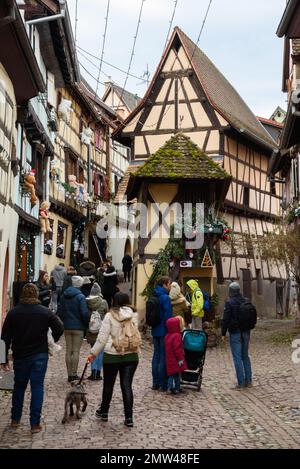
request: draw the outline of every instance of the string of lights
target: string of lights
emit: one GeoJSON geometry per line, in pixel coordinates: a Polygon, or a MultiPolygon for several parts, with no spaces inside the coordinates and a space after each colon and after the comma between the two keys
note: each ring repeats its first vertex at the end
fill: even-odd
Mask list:
{"type": "Polygon", "coordinates": [[[132,50],[131,54],[128,68],[124,84],[120,98],[118,106],[119,106],[121,101],[122,101],[124,92],[125,90],[129,75],[131,68],[132,63],[136,44],[139,30],[140,26],[143,8],[146,0],[142,0],[139,14],[137,26],[136,31],[134,38],[132,50]]]}
{"type": "Polygon", "coordinates": [[[167,45],[168,41],[168,40],[173,23],[174,18],[178,2],[178,0],[175,0],[174,2],[174,6],[172,14],[171,19],[169,22],[169,27],[165,42],[164,49],[164,51],[167,45]]]}
{"type": "MultiPolygon", "coordinates": [[[[124,70],[104,60],[103,59],[102,63],[117,70],[123,73],[123,74],[127,74],[128,73],[124,70]]],[[[92,54],[81,47],[77,45],[78,52],[79,51],[81,51],[98,61],[100,60],[98,57],[92,54]]],[[[148,80],[144,79],[143,79],[139,76],[129,73],[128,76],[141,80],[145,82],[148,80]]],[[[97,67],[98,69],[98,66],[97,67]]]]}
{"type": "Polygon", "coordinates": [[[95,98],[97,95],[99,84],[102,66],[104,53],[105,47],[106,37],[108,21],[109,16],[110,0],[108,0],[107,3],[107,7],[105,21],[105,27],[103,37],[102,49],[101,54],[100,63],[99,67],[98,76],[95,93],[95,98]]]}

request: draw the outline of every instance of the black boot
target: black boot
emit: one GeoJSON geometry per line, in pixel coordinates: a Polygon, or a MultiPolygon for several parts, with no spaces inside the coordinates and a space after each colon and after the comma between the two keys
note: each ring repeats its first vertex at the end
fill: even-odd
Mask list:
{"type": "Polygon", "coordinates": [[[96,380],[102,380],[101,373],[101,372],[97,370],[96,373],[95,381],[96,380]]]}
{"type": "Polygon", "coordinates": [[[92,381],[95,380],[96,380],[96,375],[97,371],[96,370],[92,370],[91,374],[87,379],[92,381]]]}

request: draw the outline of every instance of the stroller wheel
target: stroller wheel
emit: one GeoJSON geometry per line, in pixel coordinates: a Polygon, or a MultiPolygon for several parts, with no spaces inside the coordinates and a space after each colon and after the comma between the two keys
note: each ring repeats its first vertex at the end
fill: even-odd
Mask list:
{"type": "Polygon", "coordinates": [[[197,385],[197,392],[200,392],[202,381],[202,376],[203,375],[199,374],[197,385]]]}

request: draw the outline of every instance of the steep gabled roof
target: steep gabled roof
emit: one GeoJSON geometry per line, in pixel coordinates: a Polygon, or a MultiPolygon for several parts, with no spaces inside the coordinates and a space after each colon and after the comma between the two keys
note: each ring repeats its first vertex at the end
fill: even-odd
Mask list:
{"type": "Polygon", "coordinates": [[[130,177],[133,174],[139,169],[139,165],[129,165],[126,172],[125,173],[119,183],[118,190],[116,195],[114,199],[114,204],[118,204],[123,203],[126,192],[130,177]]]}
{"type": "Polygon", "coordinates": [[[105,93],[103,97],[103,100],[105,100],[108,94],[112,89],[115,90],[115,91],[119,98],[123,97],[122,98],[122,100],[129,112],[132,112],[138,105],[141,101],[141,98],[134,94],[122,89],[121,87],[111,82],[105,93]]]}
{"type": "Polygon", "coordinates": [[[181,132],[179,132],[170,139],[156,152],[147,159],[147,161],[133,174],[137,178],[152,178],[169,179],[216,180],[232,179],[231,177],[220,165],[216,163],[205,153],[188,137],[181,132]]]}
{"type": "Polygon", "coordinates": [[[245,102],[229,82],[210,60],[179,28],[175,28],[177,31],[193,67],[204,90],[207,97],[214,109],[218,111],[236,130],[252,134],[260,138],[271,147],[276,147],[276,144],[257,120],[255,116],[245,102]]]}
{"type": "Polygon", "coordinates": [[[183,46],[185,51],[199,81],[205,93],[208,100],[214,109],[222,115],[235,129],[256,142],[263,145],[269,149],[276,148],[277,144],[258,121],[253,113],[234,88],[210,60],[179,27],[175,27],[173,34],[157,68],[156,72],[144,97],[140,103],[134,110],[125,120],[121,127],[116,131],[115,136],[135,117],[145,104],[150,95],[155,82],[162,68],[164,62],[174,41],[178,37],[183,46]]]}

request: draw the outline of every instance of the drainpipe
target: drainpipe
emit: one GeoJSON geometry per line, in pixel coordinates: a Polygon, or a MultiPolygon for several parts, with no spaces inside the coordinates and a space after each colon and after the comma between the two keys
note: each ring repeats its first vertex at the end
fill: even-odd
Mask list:
{"type": "Polygon", "coordinates": [[[44,17],[32,20],[26,22],[27,25],[34,25],[47,22],[54,21],[60,19],[65,18],[66,14],[66,0],[59,0],[59,1],[61,8],[61,13],[56,15],[44,17]]]}

